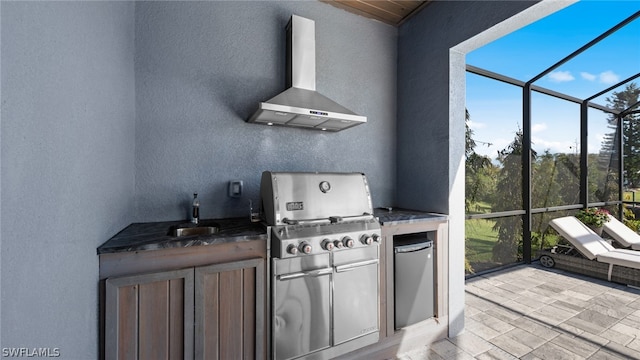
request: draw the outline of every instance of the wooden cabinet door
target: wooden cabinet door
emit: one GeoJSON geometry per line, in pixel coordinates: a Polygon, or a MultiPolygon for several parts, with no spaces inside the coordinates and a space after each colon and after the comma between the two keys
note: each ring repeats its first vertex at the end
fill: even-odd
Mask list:
{"type": "Polygon", "coordinates": [[[155,360],[166,359],[193,359],[193,347],[194,269],[187,269],[113,278],[107,279],[105,283],[106,298],[105,335],[105,359],[151,359],[155,360]]]}
{"type": "Polygon", "coordinates": [[[195,268],[195,359],[235,359],[264,359],[265,300],[264,259],[260,258],[195,268]]]}

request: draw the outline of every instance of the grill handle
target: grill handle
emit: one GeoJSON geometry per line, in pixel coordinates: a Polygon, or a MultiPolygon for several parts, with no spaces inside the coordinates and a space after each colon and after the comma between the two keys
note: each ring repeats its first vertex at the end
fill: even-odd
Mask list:
{"type": "Polygon", "coordinates": [[[281,221],[288,225],[293,225],[316,224],[320,224],[339,223],[347,221],[364,221],[369,220],[374,217],[370,214],[366,213],[362,215],[339,217],[341,216],[333,216],[328,218],[318,219],[304,219],[296,220],[285,218],[281,221]]]}
{"type": "Polygon", "coordinates": [[[359,262],[336,266],[336,272],[343,272],[353,270],[357,268],[365,266],[379,263],[379,259],[371,259],[373,260],[368,260],[359,262]]]}
{"type": "Polygon", "coordinates": [[[276,277],[277,280],[282,281],[288,280],[305,277],[313,277],[331,274],[333,272],[333,268],[329,267],[330,268],[326,268],[310,271],[299,272],[288,274],[280,275],[276,277]]]}
{"type": "Polygon", "coordinates": [[[348,221],[366,221],[371,219],[374,217],[370,214],[366,213],[362,215],[343,217],[341,217],[339,222],[348,221]]]}
{"type": "Polygon", "coordinates": [[[292,220],[287,218],[283,218],[282,222],[288,225],[294,225],[315,224],[328,224],[332,222],[328,219],[324,219],[304,220],[292,220]]]}

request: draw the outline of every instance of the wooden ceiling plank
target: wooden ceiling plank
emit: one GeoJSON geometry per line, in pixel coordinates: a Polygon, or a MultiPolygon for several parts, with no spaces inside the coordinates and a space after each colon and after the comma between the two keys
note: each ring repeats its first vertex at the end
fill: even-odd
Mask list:
{"type": "Polygon", "coordinates": [[[399,0],[393,1],[394,0],[389,1],[365,1],[373,6],[398,15],[403,17],[411,13],[413,9],[420,5],[423,1],[416,0],[414,1],[405,1],[399,0]]]}
{"type": "Polygon", "coordinates": [[[370,14],[382,19],[386,19],[395,23],[403,17],[401,15],[392,13],[380,8],[376,6],[371,2],[360,1],[346,0],[334,0],[337,2],[345,4],[354,8],[370,14]]]}
{"type": "Polygon", "coordinates": [[[320,0],[320,1],[353,13],[363,16],[381,21],[391,25],[398,26],[433,0],[320,0]]]}
{"type": "Polygon", "coordinates": [[[345,4],[345,1],[329,0],[319,0],[322,2],[329,4],[333,6],[358,15],[377,20],[386,23],[390,25],[396,26],[398,24],[394,21],[391,21],[385,18],[381,18],[372,14],[349,5],[350,4],[345,4]]]}

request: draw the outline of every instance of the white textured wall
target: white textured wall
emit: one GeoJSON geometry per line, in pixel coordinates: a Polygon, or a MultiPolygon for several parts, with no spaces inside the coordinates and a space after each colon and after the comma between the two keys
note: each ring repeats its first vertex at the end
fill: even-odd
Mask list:
{"type": "Polygon", "coordinates": [[[1,332],[0,347],[41,347],[58,348],[63,359],[95,359],[98,352],[98,260],[96,248],[133,218],[134,166],[134,7],[132,2],[2,2],[1,21],[1,177],[1,190],[0,320],[1,332]]]}
{"type": "Polygon", "coordinates": [[[390,26],[358,16],[319,2],[215,2],[136,2],[136,192],[138,221],[173,220],[186,218],[192,192],[199,191],[202,218],[248,216],[248,201],[258,204],[260,176],[263,170],[286,171],[363,171],[369,179],[375,206],[392,205],[395,185],[396,78],[397,30],[390,26]],[[327,133],[310,130],[249,124],[245,122],[257,108],[259,102],[267,100],[285,89],[286,40],[285,27],[292,13],[312,19],[316,23],[317,90],[357,113],[368,117],[368,123],[337,133],[327,133]],[[228,180],[244,180],[245,194],[239,200],[226,196],[228,180]]]}

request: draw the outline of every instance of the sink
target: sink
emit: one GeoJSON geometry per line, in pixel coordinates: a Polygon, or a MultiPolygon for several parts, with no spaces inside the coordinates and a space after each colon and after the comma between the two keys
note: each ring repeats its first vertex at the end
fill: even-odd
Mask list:
{"type": "Polygon", "coordinates": [[[170,236],[179,237],[191,236],[204,235],[209,235],[219,232],[219,226],[175,226],[170,228],[169,233],[170,236]]]}

